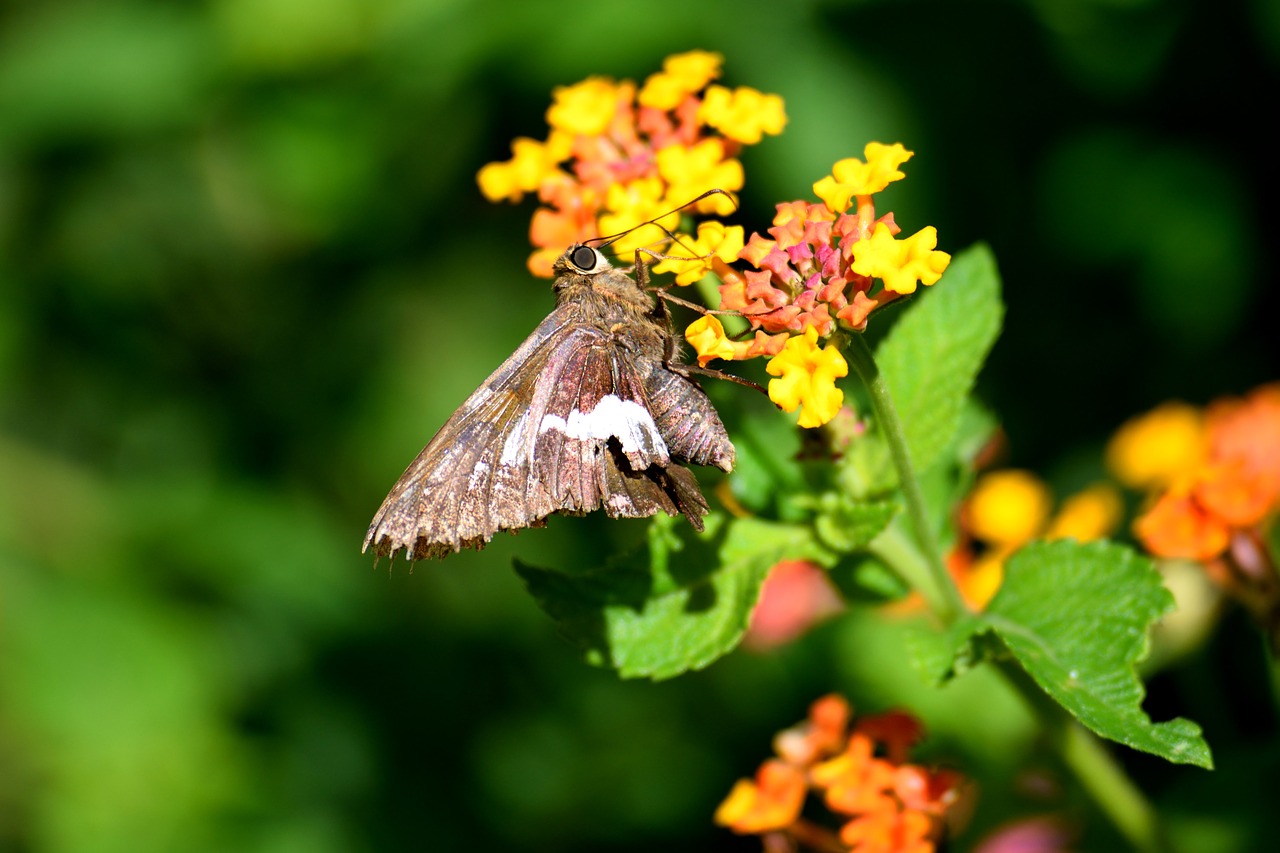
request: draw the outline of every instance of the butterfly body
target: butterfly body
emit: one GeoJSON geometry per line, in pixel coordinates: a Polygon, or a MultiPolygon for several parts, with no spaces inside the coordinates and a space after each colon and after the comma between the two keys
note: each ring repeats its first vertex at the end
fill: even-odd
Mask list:
{"type": "Polygon", "coordinates": [[[686,462],[732,470],[735,453],[720,420],[705,393],[681,370],[666,314],[636,279],[613,267],[593,248],[575,245],[555,263],[557,307],[446,422],[392,488],[369,527],[364,547],[386,557],[403,550],[414,559],[442,557],[464,548],[483,548],[496,532],[543,525],[551,513],[582,514],[603,508],[612,517],[648,517],[659,511],[685,515],[699,531],[708,507],[686,462]]]}

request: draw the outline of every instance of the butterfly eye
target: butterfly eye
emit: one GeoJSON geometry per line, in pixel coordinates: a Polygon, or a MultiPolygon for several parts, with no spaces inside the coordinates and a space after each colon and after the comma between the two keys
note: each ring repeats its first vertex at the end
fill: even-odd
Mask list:
{"type": "Polygon", "coordinates": [[[583,272],[589,272],[595,269],[599,262],[599,253],[591,247],[583,245],[575,248],[572,252],[569,259],[573,266],[583,272]]]}

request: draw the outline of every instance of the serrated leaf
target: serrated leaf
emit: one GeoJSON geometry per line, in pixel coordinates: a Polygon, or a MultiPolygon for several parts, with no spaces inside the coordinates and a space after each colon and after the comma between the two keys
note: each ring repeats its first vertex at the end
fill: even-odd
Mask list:
{"type": "Polygon", "coordinates": [[[918,472],[926,470],[950,444],[959,422],[961,408],[986,357],[999,334],[1004,311],[1000,296],[1000,283],[993,256],[986,246],[978,245],[956,255],[940,281],[923,294],[906,310],[876,351],[876,362],[888,385],[904,429],[913,464],[918,472]]]}
{"type": "Polygon", "coordinates": [[[830,563],[830,556],[819,546],[808,527],[745,518],[719,523],[718,538],[687,535],[683,524],[676,535],[670,520],[659,517],[651,541],[647,566],[635,559],[583,574],[572,575],[517,563],[517,569],[537,603],[558,622],[562,634],[582,649],[589,663],[613,669],[623,678],[644,677],[660,680],[705,667],[734,648],[745,631],[768,569],[783,559],[809,559],[830,563]]]}
{"type": "Polygon", "coordinates": [[[1002,587],[979,620],[996,633],[1040,687],[1094,733],[1171,761],[1212,768],[1212,756],[1197,724],[1182,718],[1154,724],[1140,706],[1146,693],[1133,667],[1148,651],[1148,632],[1153,622],[1172,609],[1175,603],[1150,561],[1126,547],[1100,541],[1082,546],[1071,540],[1028,545],[1007,561],[1002,587]]]}

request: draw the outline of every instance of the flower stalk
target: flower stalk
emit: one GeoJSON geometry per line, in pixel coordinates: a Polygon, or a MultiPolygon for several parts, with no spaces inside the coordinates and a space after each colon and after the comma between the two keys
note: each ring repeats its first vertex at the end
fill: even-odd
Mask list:
{"type": "Polygon", "coordinates": [[[853,368],[867,389],[881,429],[889,447],[912,525],[934,592],[926,595],[936,616],[946,625],[951,625],[968,610],[959,590],[943,563],[937,543],[929,524],[918,479],[912,465],[903,427],[887,385],[863,336],[851,335],[846,351],[853,368]]]}
{"type": "MultiPolygon", "coordinates": [[[[1146,853],[1167,853],[1171,849],[1153,807],[1094,734],[1081,727],[1066,711],[1052,701],[1017,663],[1010,661],[998,668],[1050,728],[1052,746],[1089,795],[1136,850],[1146,853]]],[[[958,588],[943,562],[926,514],[918,480],[912,464],[902,425],[887,385],[874,360],[872,352],[861,335],[852,335],[846,350],[851,365],[868,390],[880,426],[888,444],[918,544],[933,592],[920,588],[918,569],[905,578],[922,593],[942,625],[949,626],[969,611],[958,588]]]]}

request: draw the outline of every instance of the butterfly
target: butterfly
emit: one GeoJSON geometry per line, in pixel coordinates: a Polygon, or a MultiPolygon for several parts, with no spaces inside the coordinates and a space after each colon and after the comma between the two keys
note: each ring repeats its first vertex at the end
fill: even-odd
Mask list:
{"type": "Polygon", "coordinates": [[[649,294],[647,268],[638,253],[634,277],[612,266],[596,247],[580,243],[567,249],[554,264],[556,308],[445,423],[392,487],[368,528],[363,550],[393,557],[402,550],[413,560],[443,557],[466,548],[482,549],[497,532],[544,526],[550,514],[582,515],[602,508],[611,517],[649,517],[660,511],[683,516],[700,532],[708,506],[687,463],[732,470],[736,454],[715,408],[690,373],[711,372],[680,363],[665,303],[649,294]]]}

